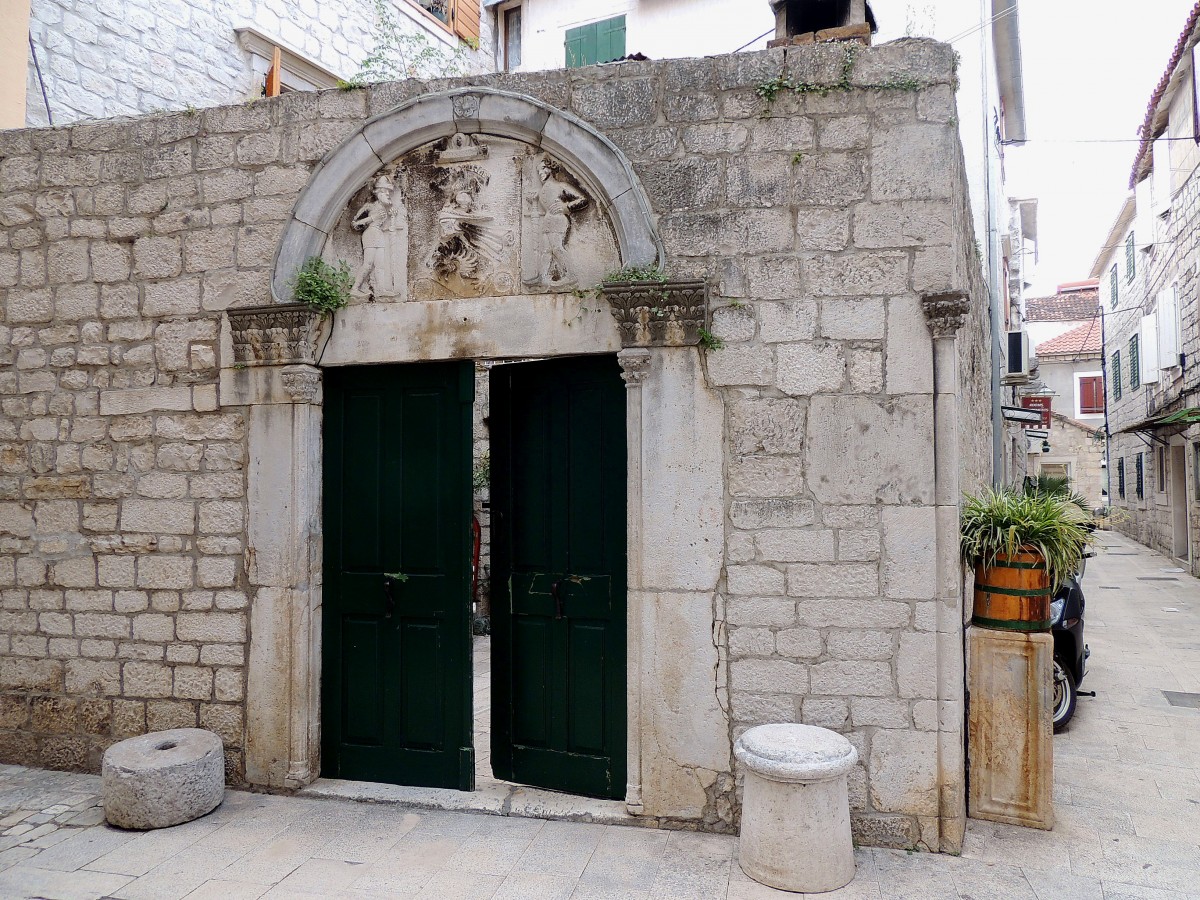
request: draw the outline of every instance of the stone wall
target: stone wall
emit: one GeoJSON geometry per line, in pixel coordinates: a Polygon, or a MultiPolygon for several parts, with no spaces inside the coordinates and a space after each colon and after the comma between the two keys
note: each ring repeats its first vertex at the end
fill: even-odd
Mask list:
{"type": "MultiPolygon", "coordinates": [[[[1118,432],[1148,418],[1187,407],[1200,383],[1200,375],[1192,362],[1200,351],[1200,304],[1196,300],[1200,274],[1191,263],[1200,249],[1200,177],[1193,170],[1172,197],[1170,215],[1155,226],[1163,230],[1146,251],[1136,251],[1135,277],[1131,283],[1125,280],[1124,250],[1121,246],[1119,297],[1117,308],[1109,311],[1105,321],[1109,408],[1111,497],[1115,509],[1114,526],[1136,540],[1173,558],[1174,554],[1173,505],[1186,504],[1191,546],[1191,573],[1200,576],[1200,498],[1195,495],[1194,446],[1200,439],[1200,426],[1156,431],[1156,437],[1184,446],[1186,495],[1175,498],[1171,485],[1171,454],[1166,455],[1167,484],[1159,484],[1156,442],[1152,448],[1136,434],[1118,432]],[[1129,339],[1138,332],[1141,318],[1154,312],[1159,292],[1175,285],[1181,321],[1181,351],[1187,366],[1161,370],[1158,383],[1142,383],[1136,390],[1130,387],[1129,339]],[[1112,381],[1112,359],[1117,350],[1121,355],[1122,397],[1115,398],[1112,381]],[[1144,476],[1143,498],[1137,498],[1135,473],[1137,454],[1143,454],[1144,476]],[[1125,498],[1119,496],[1117,484],[1118,465],[1123,458],[1126,476],[1125,498]]],[[[1151,227],[1155,217],[1138,215],[1136,226],[1151,227]]],[[[1110,293],[1102,289],[1101,298],[1108,305],[1110,293]]]]}
{"type": "MultiPolygon", "coordinates": [[[[29,126],[48,125],[46,101],[56,125],[86,119],[136,115],[241,102],[261,96],[262,78],[251,70],[249,51],[240,46],[234,28],[251,27],[341,77],[351,79],[376,46],[375,0],[342,0],[336,4],[301,0],[32,0],[30,30],[46,91],[45,99],[31,58],[26,121],[29,126]]],[[[408,33],[424,36],[429,45],[449,55],[458,41],[411,7],[411,0],[389,0],[395,21],[408,33]]],[[[491,27],[481,37],[482,54],[468,54],[465,62],[475,71],[491,69],[491,27]]]]}
{"type": "MultiPolygon", "coordinates": [[[[406,82],[123,122],[0,134],[0,287],[4,292],[0,385],[0,586],[5,624],[0,649],[0,760],[92,770],[107,743],[145,730],[198,723],[226,740],[231,781],[245,777],[248,624],[274,589],[258,577],[266,555],[246,533],[256,470],[271,464],[248,453],[249,401],[223,389],[240,375],[218,338],[225,308],[271,302],[271,266],[286,223],[319,158],[373,116],[415,96],[468,84],[501,87],[568,111],[601,131],[626,153],[648,198],[670,275],[707,281],[718,350],[679,349],[651,364],[644,402],[660,438],[724,420],[689,439],[702,453],[681,459],[665,441],[646,446],[646,466],[686,504],[647,509],[645,611],[646,813],[726,829],[737,821],[731,742],[751,724],[800,720],[846,732],[862,759],[851,780],[857,835],[863,843],[954,850],[962,830],[962,646],[956,522],[938,518],[937,483],[986,483],[990,472],[987,306],[973,254],[953,95],[953,52],[945,45],[907,40],[856,53],[831,45],[695,60],[438,82],[406,82]],[[967,295],[966,321],[935,391],[934,352],[923,299],[967,295]],[[714,575],[678,570],[676,546],[711,557],[714,575]],[[715,473],[725,496],[687,490],[715,473]],[[762,98],[782,76],[806,89],[762,98]],[[935,440],[935,406],[951,423],[935,440]]],[[[570,339],[617,341],[615,325],[594,320],[570,339]]],[[[363,361],[337,340],[324,365],[363,361]]],[[[446,353],[482,356],[466,334],[446,353]]],[[[580,301],[568,294],[531,309],[569,308],[580,301]]]]}

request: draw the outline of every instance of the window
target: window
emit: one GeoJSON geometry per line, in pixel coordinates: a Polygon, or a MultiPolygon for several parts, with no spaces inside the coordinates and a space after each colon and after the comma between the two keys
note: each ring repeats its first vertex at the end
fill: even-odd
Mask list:
{"type": "Polygon", "coordinates": [[[1200,502],[1200,443],[1192,443],[1193,453],[1193,462],[1194,502],[1200,502]]]}
{"type": "Polygon", "coordinates": [[[1157,461],[1157,477],[1156,490],[1160,493],[1165,493],[1166,489],[1166,452],[1164,448],[1160,447],[1156,449],[1157,461]]]}
{"type": "Polygon", "coordinates": [[[430,13],[444,23],[449,24],[450,20],[450,0],[415,0],[418,6],[430,13]]]}
{"type": "MultiPolygon", "coordinates": [[[[1118,497],[1123,500],[1126,498],[1125,462],[1125,460],[1122,456],[1117,462],[1118,490],[1118,497]]],[[[1200,444],[1197,444],[1198,452],[1200,452],[1200,444]]]]}
{"type": "Polygon", "coordinates": [[[1118,305],[1119,291],[1118,264],[1114,263],[1111,268],[1109,277],[1110,299],[1110,309],[1116,309],[1118,305]]]}
{"type": "Polygon", "coordinates": [[[1136,497],[1139,501],[1144,499],[1144,453],[1137,453],[1135,457],[1136,493],[1136,497]]]}
{"type": "Polygon", "coordinates": [[[620,59],[626,55],[626,30],[625,15],[566,30],[565,38],[566,67],[578,67],[620,59]]]}
{"type": "Polygon", "coordinates": [[[1104,398],[1103,377],[1099,374],[1076,375],[1076,406],[1078,415],[1098,415],[1104,413],[1104,398]]]}
{"type": "Polygon", "coordinates": [[[1126,238],[1126,282],[1132,282],[1135,276],[1135,236],[1132,230],[1126,238]]]}
{"type": "Polygon", "coordinates": [[[1113,400],[1119,400],[1122,395],[1122,380],[1120,350],[1112,353],[1111,372],[1111,388],[1113,400]]]}
{"type": "Polygon", "coordinates": [[[517,6],[503,11],[504,40],[503,49],[503,66],[506,71],[514,71],[521,65],[522,39],[522,6],[517,6]]]}
{"type": "Polygon", "coordinates": [[[1140,387],[1140,359],[1139,336],[1135,334],[1130,338],[1129,345],[1129,382],[1131,390],[1135,390],[1140,387]]]}
{"type": "Polygon", "coordinates": [[[410,0],[414,4],[423,9],[454,32],[461,40],[478,42],[480,35],[480,0],[410,0]]]}

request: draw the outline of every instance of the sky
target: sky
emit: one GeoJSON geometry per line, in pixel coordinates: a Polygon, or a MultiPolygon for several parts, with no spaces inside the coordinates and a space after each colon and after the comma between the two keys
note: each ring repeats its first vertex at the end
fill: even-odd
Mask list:
{"type": "MultiPolygon", "coordinates": [[[[1024,0],[1019,5],[1028,143],[1008,150],[1006,162],[1010,196],[1038,199],[1039,260],[1029,297],[1053,293],[1058,283],[1085,279],[1128,190],[1128,180],[1146,107],[1195,0],[1024,0]]],[[[948,38],[938,23],[939,7],[946,3],[965,4],[972,0],[872,0],[872,7],[885,29],[948,38]]]]}

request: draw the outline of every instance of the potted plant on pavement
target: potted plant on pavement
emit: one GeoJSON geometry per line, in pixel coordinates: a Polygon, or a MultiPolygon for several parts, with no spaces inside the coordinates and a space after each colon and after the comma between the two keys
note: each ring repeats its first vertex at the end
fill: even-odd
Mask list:
{"type": "Polygon", "coordinates": [[[1050,600],[1060,584],[1078,570],[1091,539],[1091,514],[1070,495],[1033,489],[1025,492],[986,489],[966,499],[961,514],[961,549],[964,560],[975,567],[974,624],[1000,630],[1032,632],[1049,630],[1051,621],[1050,600]]]}

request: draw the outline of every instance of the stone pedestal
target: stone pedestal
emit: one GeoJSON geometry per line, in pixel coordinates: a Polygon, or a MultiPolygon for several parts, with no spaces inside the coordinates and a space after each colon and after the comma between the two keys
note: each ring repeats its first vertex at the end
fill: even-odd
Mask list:
{"type": "Polygon", "coordinates": [[[735,754],[746,770],[745,775],[739,854],[740,867],[751,878],[770,887],[793,892],[818,893],[842,888],[854,878],[855,867],[848,801],[847,775],[857,761],[857,752],[846,738],[826,729],[796,724],[775,724],[751,728],[735,743],[735,754]]]}
{"type": "Polygon", "coordinates": [[[968,628],[969,756],[969,815],[974,818],[1045,829],[1053,828],[1053,767],[1052,688],[1053,638],[1049,633],[1018,633],[972,627],[968,628]]]}

